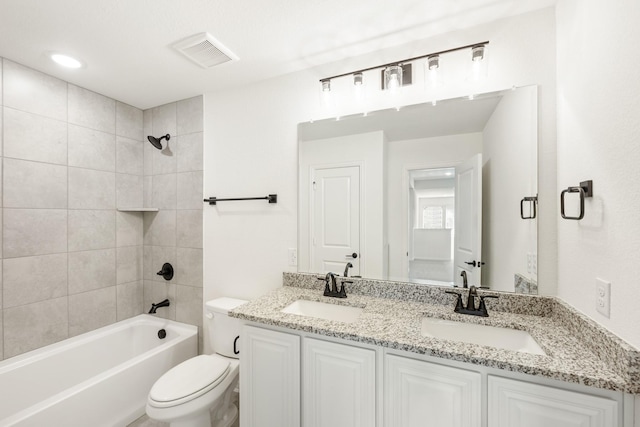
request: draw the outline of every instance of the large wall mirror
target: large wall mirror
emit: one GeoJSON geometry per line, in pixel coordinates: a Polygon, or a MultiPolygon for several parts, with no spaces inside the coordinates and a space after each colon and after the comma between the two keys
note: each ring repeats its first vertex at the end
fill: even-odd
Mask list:
{"type": "Polygon", "coordinates": [[[343,274],[347,266],[351,276],[429,284],[463,286],[464,282],[494,290],[537,293],[537,157],[538,147],[537,86],[529,86],[515,89],[404,107],[300,124],[298,128],[299,142],[299,216],[298,269],[302,272],[343,274]]]}

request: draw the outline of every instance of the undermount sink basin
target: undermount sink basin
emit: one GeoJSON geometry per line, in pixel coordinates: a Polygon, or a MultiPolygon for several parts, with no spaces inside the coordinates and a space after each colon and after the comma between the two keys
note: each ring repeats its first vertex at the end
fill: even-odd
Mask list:
{"type": "Polygon", "coordinates": [[[364,308],[325,303],[306,300],[297,300],[280,311],[285,313],[336,321],[347,323],[353,323],[358,319],[364,308]]]}
{"type": "Polygon", "coordinates": [[[421,332],[423,336],[488,346],[515,351],[523,352],[542,355],[546,354],[528,332],[514,329],[475,324],[459,322],[425,317],[422,319],[421,332]]]}

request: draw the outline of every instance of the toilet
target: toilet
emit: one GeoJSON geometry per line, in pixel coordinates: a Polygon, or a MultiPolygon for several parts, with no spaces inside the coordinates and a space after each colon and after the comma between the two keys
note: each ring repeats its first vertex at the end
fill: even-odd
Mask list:
{"type": "Polygon", "coordinates": [[[232,401],[232,395],[238,383],[239,363],[239,336],[241,324],[239,320],[228,316],[229,311],[247,302],[243,300],[223,297],[209,301],[205,305],[206,314],[205,318],[208,323],[211,343],[216,354],[208,355],[200,355],[187,360],[169,370],[156,381],[149,392],[145,413],[152,419],[168,423],[173,427],[230,427],[238,417],[238,410],[232,401]]]}

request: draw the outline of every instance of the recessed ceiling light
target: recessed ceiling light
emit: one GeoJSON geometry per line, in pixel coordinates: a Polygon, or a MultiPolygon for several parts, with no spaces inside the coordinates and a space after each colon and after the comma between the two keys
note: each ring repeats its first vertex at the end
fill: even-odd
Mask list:
{"type": "Polygon", "coordinates": [[[83,65],[83,63],[77,59],[67,55],[58,53],[51,53],[50,56],[53,61],[62,66],[69,68],[81,68],[83,65]]]}

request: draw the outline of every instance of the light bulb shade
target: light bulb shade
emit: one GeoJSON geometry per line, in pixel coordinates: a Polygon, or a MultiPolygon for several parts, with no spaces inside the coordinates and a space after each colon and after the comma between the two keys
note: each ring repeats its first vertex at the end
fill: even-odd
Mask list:
{"type": "Polygon", "coordinates": [[[432,55],[427,58],[427,66],[429,70],[435,70],[439,68],[440,64],[440,56],[438,55],[432,55]]]}
{"type": "Polygon", "coordinates": [[[444,86],[443,73],[443,69],[440,63],[440,55],[432,55],[427,58],[427,62],[425,64],[425,88],[428,90],[435,89],[444,86]]]}
{"type": "Polygon", "coordinates": [[[322,87],[322,91],[325,92],[330,92],[331,90],[331,84],[330,80],[323,80],[325,81],[321,81],[322,87]]]}
{"type": "Polygon", "coordinates": [[[403,77],[403,73],[402,64],[387,66],[384,71],[384,89],[394,91],[401,87],[403,83],[402,81],[403,77]]]}
{"type": "Polygon", "coordinates": [[[472,48],[472,56],[471,67],[469,78],[470,82],[479,82],[486,79],[488,75],[488,57],[487,55],[488,51],[486,45],[477,45],[472,48]]]}
{"type": "Polygon", "coordinates": [[[363,83],[363,76],[362,72],[358,72],[353,74],[353,79],[354,85],[359,86],[361,86],[363,83]]]}
{"type": "Polygon", "coordinates": [[[473,47],[472,48],[472,61],[476,62],[477,61],[482,61],[484,58],[485,46],[483,45],[478,45],[473,47]]]}

